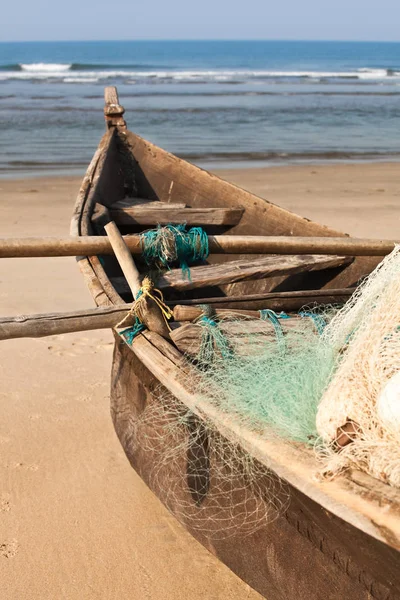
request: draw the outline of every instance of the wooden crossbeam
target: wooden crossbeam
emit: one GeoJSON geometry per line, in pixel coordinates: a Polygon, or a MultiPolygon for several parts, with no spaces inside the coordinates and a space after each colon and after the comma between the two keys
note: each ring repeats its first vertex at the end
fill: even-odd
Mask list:
{"type": "MultiPolygon", "coordinates": [[[[218,326],[222,333],[228,335],[228,339],[235,339],[241,342],[242,352],[246,355],[246,342],[250,342],[253,349],[257,342],[257,336],[260,336],[259,341],[261,344],[267,340],[276,341],[276,330],[272,322],[262,320],[258,319],[249,319],[245,322],[235,321],[227,322],[221,321],[218,326]]],[[[203,326],[193,323],[185,323],[173,329],[170,333],[170,337],[180,352],[193,356],[197,356],[200,350],[202,340],[203,326]]],[[[297,326],[302,317],[293,317],[289,319],[282,319],[280,324],[283,333],[297,326]]]]}
{"type": "Polygon", "coordinates": [[[219,286],[242,281],[260,279],[271,277],[338,267],[349,263],[352,259],[335,256],[330,257],[317,255],[300,255],[296,256],[271,256],[255,259],[245,259],[213,265],[198,266],[190,268],[190,279],[179,269],[174,269],[163,274],[157,281],[158,289],[173,288],[180,291],[212,286],[219,286]]]}
{"type": "Polygon", "coordinates": [[[72,312],[23,315],[16,317],[6,317],[0,318],[0,340],[23,338],[36,338],[69,333],[80,331],[86,331],[100,329],[108,329],[116,326],[128,313],[131,306],[130,304],[119,305],[102,308],[96,308],[81,310],[76,310],[72,312]]]}
{"type": "MultiPolygon", "coordinates": [[[[299,255],[297,256],[269,256],[252,260],[246,259],[214,265],[191,267],[190,272],[190,279],[179,269],[173,269],[160,276],[155,284],[158,289],[165,289],[172,288],[179,291],[184,291],[199,288],[224,285],[241,281],[261,279],[283,275],[289,275],[301,272],[307,272],[342,266],[350,263],[353,259],[346,257],[342,257],[315,255],[299,255]]],[[[109,278],[117,291],[121,293],[130,292],[123,277],[109,278]]]]}
{"type": "Polygon", "coordinates": [[[160,208],[168,207],[172,209],[183,209],[187,207],[186,203],[172,203],[142,198],[135,198],[127,197],[114,203],[109,207],[113,210],[118,210],[122,209],[135,207],[140,206],[148,206],[150,205],[154,208],[160,208]]]}
{"type": "Polygon", "coordinates": [[[245,209],[231,208],[177,208],[167,203],[148,202],[144,204],[139,204],[132,206],[119,206],[113,205],[110,209],[110,217],[119,225],[141,225],[145,226],[158,225],[166,225],[172,223],[185,223],[189,226],[233,226],[238,224],[245,209]]]}

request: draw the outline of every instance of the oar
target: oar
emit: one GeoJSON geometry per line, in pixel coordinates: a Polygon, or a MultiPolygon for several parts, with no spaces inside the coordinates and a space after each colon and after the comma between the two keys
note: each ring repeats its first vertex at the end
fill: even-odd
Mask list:
{"type": "MultiPolygon", "coordinates": [[[[346,237],[308,237],[286,236],[257,236],[222,235],[218,236],[208,236],[209,249],[210,253],[248,254],[319,254],[349,256],[384,256],[390,253],[398,242],[391,240],[362,239],[346,237]]],[[[33,257],[75,256],[85,256],[115,254],[109,238],[104,236],[83,236],[81,237],[49,238],[0,238],[0,258],[33,257]]],[[[143,250],[142,240],[139,235],[123,236],[124,242],[131,254],[142,254],[143,250]]]]}
{"type": "MultiPolygon", "coordinates": [[[[124,317],[133,305],[128,304],[108,307],[102,307],[68,312],[24,315],[0,318],[0,340],[23,338],[36,338],[69,333],[114,328],[124,317]]],[[[195,307],[189,311],[184,307],[176,307],[174,311],[174,320],[190,320],[202,314],[202,309],[195,307]]],[[[250,311],[218,310],[216,314],[230,314],[237,313],[241,315],[245,314],[255,317],[259,316],[258,311],[250,311]]]]}
{"type": "Polygon", "coordinates": [[[102,329],[108,329],[116,326],[124,317],[132,306],[129,304],[120,305],[82,310],[78,310],[71,312],[25,315],[14,317],[8,317],[0,318],[0,340],[19,338],[37,338],[68,333],[102,329]]]}
{"type": "MultiPolygon", "coordinates": [[[[19,338],[37,338],[61,334],[100,329],[107,329],[115,327],[127,314],[132,306],[131,303],[106,307],[101,307],[57,313],[38,314],[14,316],[0,318],[0,340],[19,338]]],[[[204,305],[212,306],[218,315],[235,313],[250,316],[258,316],[259,311],[245,309],[241,310],[218,308],[225,303],[219,301],[230,299],[226,298],[192,299],[188,301],[180,300],[179,305],[174,302],[167,302],[172,308],[175,321],[190,321],[198,317],[204,310],[204,305]],[[203,306],[192,306],[200,303],[203,306]],[[191,306],[184,306],[190,302],[191,306]]],[[[247,296],[242,297],[244,307],[246,307],[246,298],[251,300],[255,298],[267,301],[270,297],[281,300],[283,305],[279,308],[285,309],[284,302],[293,298],[307,298],[311,294],[323,301],[323,296],[329,293],[329,297],[346,296],[353,292],[354,288],[335,290],[318,290],[287,292],[280,292],[247,296]]]]}
{"type": "MultiPolygon", "coordinates": [[[[114,222],[110,221],[104,227],[113,250],[134,298],[137,298],[142,288],[142,283],[140,274],[135,264],[131,254],[118,228],[114,222]]],[[[141,320],[148,330],[155,332],[164,337],[169,337],[169,330],[158,304],[149,296],[144,296],[140,299],[141,305],[141,320]]]]}

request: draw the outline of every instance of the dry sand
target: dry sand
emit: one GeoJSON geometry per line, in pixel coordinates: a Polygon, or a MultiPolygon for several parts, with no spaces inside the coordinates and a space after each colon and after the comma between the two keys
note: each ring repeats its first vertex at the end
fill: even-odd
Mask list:
{"type": "MultiPolygon", "coordinates": [[[[102,600],[255,599],[259,596],[210,555],[182,529],[149,491],[130,467],[113,431],[108,406],[109,381],[112,347],[110,332],[90,332],[43,339],[0,342],[0,583],[2,600],[102,600]]],[[[223,171],[220,175],[270,200],[306,216],[356,235],[400,238],[400,187],[399,166],[395,164],[308,166],[223,171]]],[[[55,259],[13,259],[0,261],[0,314],[4,315],[64,310],[93,305],[73,258],[55,259]]],[[[68,235],[69,217],[79,185],[78,178],[44,178],[18,181],[0,181],[0,236],[68,235]]]]}

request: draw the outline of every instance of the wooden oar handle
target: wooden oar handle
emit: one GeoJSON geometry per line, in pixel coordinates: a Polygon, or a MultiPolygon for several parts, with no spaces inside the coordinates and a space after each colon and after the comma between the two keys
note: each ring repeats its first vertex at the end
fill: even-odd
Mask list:
{"type": "MultiPolygon", "coordinates": [[[[114,222],[110,221],[105,227],[106,232],[112,246],[113,250],[135,300],[142,286],[141,278],[130,251],[127,246],[118,228],[114,222]]],[[[160,308],[152,298],[144,294],[140,299],[141,306],[140,317],[142,322],[150,331],[154,331],[160,335],[167,338],[169,337],[169,329],[161,311],[160,308]]]]}
{"type": "MultiPolygon", "coordinates": [[[[275,236],[208,235],[209,250],[211,254],[284,254],[288,255],[311,254],[318,254],[348,256],[384,256],[390,253],[398,242],[391,240],[384,240],[362,239],[343,237],[321,237],[275,236]]],[[[115,253],[108,236],[81,236],[79,237],[53,238],[0,238],[0,258],[29,257],[80,256],[107,255],[115,253]]],[[[122,238],[131,253],[140,255],[143,251],[141,235],[129,235],[122,238]]]]}
{"type": "Polygon", "coordinates": [[[131,290],[134,298],[135,299],[141,287],[141,277],[130,252],[124,241],[124,240],[118,228],[114,222],[111,221],[104,227],[113,249],[116,257],[131,290]]]}

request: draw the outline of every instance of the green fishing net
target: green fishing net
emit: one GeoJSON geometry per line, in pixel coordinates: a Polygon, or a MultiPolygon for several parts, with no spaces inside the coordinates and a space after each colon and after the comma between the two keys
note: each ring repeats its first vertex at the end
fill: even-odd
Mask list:
{"type": "Polygon", "coordinates": [[[267,321],[234,316],[217,319],[206,316],[197,321],[202,330],[200,350],[193,360],[200,374],[197,384],[198,393],[214,404],[221,410],[234,416],[247,427],[262,432],[268,426],[287,439],[309,443],[316,438],[316,414],[319,402],[332,376],[338,356],[323,333],[323,328],[337,311],[331,307],[322,309],[305,311],[294,317],[267,311],[267,321]]]}

